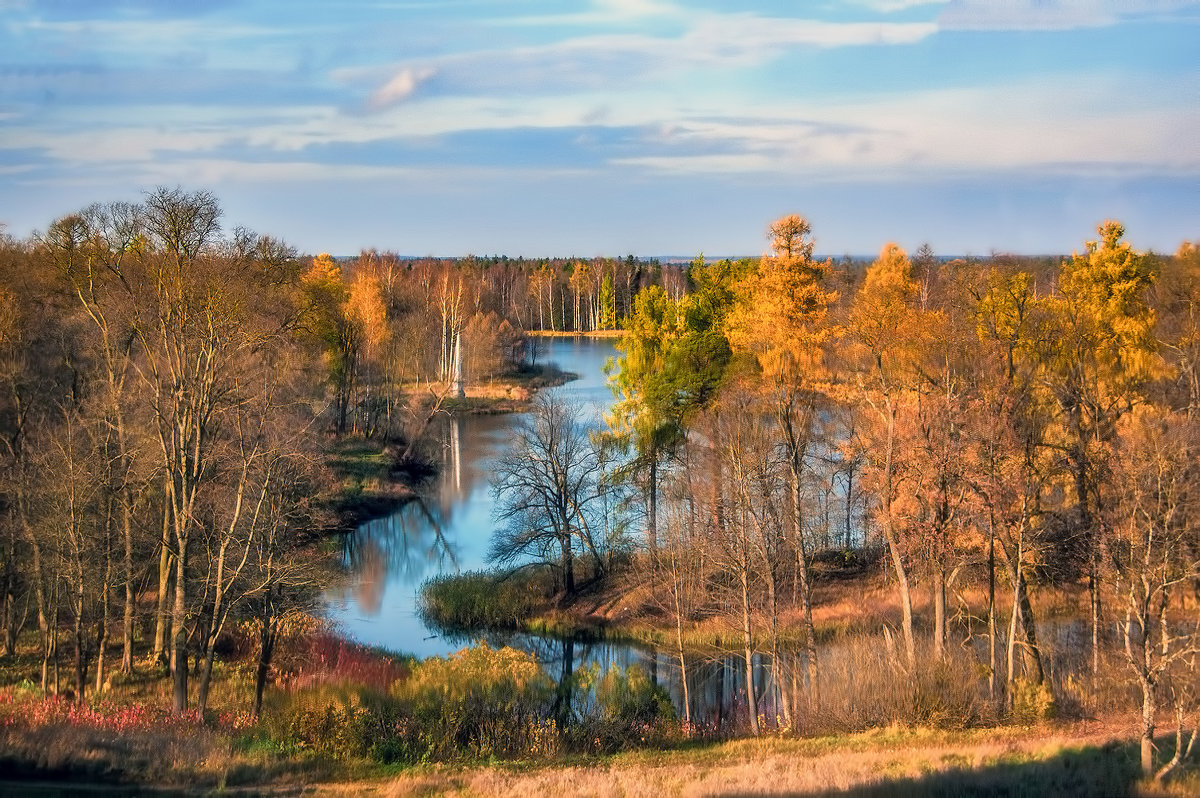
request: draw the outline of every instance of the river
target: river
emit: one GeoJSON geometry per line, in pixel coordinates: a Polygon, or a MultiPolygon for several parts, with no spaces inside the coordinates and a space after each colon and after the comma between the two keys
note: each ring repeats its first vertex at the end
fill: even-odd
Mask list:
{"type": "MultiPolygon", "coordinates": [[[[520,415],[457,415],[445,419],[439,431],[442,454],[438,474],[422,487],[420,499],[408,503],[391,516],[370,521],[344,540],[343,557],[350,575],[347,587],[327,599],[327,615],[351,639],[424,658],[450,654],[477,640],[521,648],[534,654],[554,678],[583,664],[597,663],[601,668],[639,664],[671,693],[677,709],[683,716],[683,691],[675,655],[627,644],[562,640],[523,634],[482,634],[466,637],[445,635],[426,626],[416,611],[419,586],[431,576],[487,568],[486,555],[493,529],[492,502],[488,481],[492,463],[511,438],[520,415]]],[[[552,390],[589,412],[597,425],[613,398],[603,370],[606,362],[616,354],[613,339],[579,338],[544,338],[539,343],[538,361],[548,361],[579,378],[552,390]]],[[[744,662],[736,656],[689,661],[688,674],[690,714],[696,722],[722,726],[744,716],[744,662]]],[[[767,666],[755,668],[759,695],[769,695],[767,666]]],[[[770,715],[769,705],[759,707],[770,715]]]]}

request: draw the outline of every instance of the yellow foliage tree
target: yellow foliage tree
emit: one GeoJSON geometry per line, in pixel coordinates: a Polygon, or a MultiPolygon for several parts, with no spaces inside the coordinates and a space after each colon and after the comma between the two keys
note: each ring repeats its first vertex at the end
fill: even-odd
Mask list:
{"type": "Polygon", "coordinates": [[[1099,240],[1086,242],[1085,250],[1062,262],[1058,294],[1044,301],[1049,328],[1044,336],[1043,375],[1058,405],[1063,449],[1075,489],[1076,523],[1088,546],[1093,635],[1092,672],[1099,673],[1100,623],[1100,550],[1103,539],[1104,498],[1102,488],[1119,419],[1139,400],[1142,387],[1162,370],[1154,335],[1155,314],[1146,297],[1156,277],[1153,261],[1122,240],[1125,230],[1121,223],[1107,220],[1098,226],[1099,240]]]}
{"type": "Polygon", "coordinates": [[[908,665],[912,668],[916,660],[910,587],[893,504],[897,497],[896,459],[897,451],[897,421],[914,379],[914,365],[923,343],[925,325],[929,320],[918,306],[920,290],[912,264],[904,250],[894,243],[884,245],[879,258],[868,268],[863,286],[854,301],[850,317],[850,333],[864,362],[860,374],[861,399],[874,411],[879,423],[879,446],[875,447],[872,459],[878,485],[883,530],[897,579],[902,615],[902,628],[908,665]]]}
{"type": "Polygon", "coordinates": [[[823,352],[834,331],[828,323],[828,310],[838,295],[826,287],[831,265],[829,261],[814,261],[810,225],[802,216],[789,215],[773,222],[767,229],[774,253],[764,259],[736,285],[737,300],[728,320],[730,342],[734,349],[754,354],[765,378],[763,384],[788,462],[791,499],[791,529],[806,637],[809,683],[814,701],[818,694],[818,666],[804,530],[802,488],[806,456],[826,377],[823,352]]]}

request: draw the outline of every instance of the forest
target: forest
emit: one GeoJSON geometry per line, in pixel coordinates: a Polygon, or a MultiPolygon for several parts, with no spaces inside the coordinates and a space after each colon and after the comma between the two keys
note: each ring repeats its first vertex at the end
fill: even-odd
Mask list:
{"type": "Polygon", "coordinates": [[[636,671],[603,678],[573,715],[527,656],[483,646],[422,664],[337,642],[320,624],[322,595],[340,568],[324,541],[344,531],[354,500],[337,463],[356,447],[378,447],[389,479],[405,479],[422,469],[422,440],[437,415],[460,411],[464,386],[505,384],[537,365],[537,333],[616,330],[618,356],[608,370],[615,401],[600,432],[583,429],[573,408],[540,393],[491,479],[500,507],[484,601],[501,602],[500,577],[543,599],[527,612],[557,612],[600,590],[627,596],[685,672],[701,637],[744,656],[746,710],[735,735],[846,733],[901,723],[985,728],[1109,714],[1136,718],[1137,766],[1147,780],[1189,771],[1200,711],[1195,662],[1200,646],[1200,248],[1185,241],[1173,255],[1137,251],[1119,221],[1103,221],[1071,256],[955,258],[885,244],[874,261],[818,259],[809,222],[793,214],[769,223],[764,256],[673,264],[635,258],[409,258],[369,250],[349,258],[303,254],[272,236],[225,225],[218,198],[206,192],[158,187],[137,203],[94,204],[54,220],[29,240],[0,239],[0,654],[8,719],[38,700],[97,707],[114,695],[160,704],[159,721],[185,717],[218,730],[234,710],[237,734],[264,736],[289,756],[315,751],[392,763],[606,751],[686,740],[690,724],[636,671]],[[343,651],[379,684],[304,693],[284,672],[325,645],[343,651]],[[855,606],[832,622],[831,595],[846,601],[871,580],[888,594],[886,610],[855,606]],[[769,717],[754,661],[773,663],[769,717]]]}

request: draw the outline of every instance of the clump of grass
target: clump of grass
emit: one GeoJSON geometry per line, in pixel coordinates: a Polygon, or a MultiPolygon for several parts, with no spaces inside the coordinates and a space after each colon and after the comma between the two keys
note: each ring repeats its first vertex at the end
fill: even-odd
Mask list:
{"type": "Polygon", "coordinates": [[[480,571],[435,576],[421,587],[418,610],[425,622],[444,630],[461,630],[520,629],[533,616],[545,609],[547,596],[544,575],[534,570],[528,570],[511,575],[480,571]]]}
{"type": "Polygon", "coordinates": [[[248,714],[231,711],[211,713],[207,721],[197,712],[174,714],[162,705],[107,700],[79,703],[57,696],[42,696],[39,690],[11,687],[0,690],[0,770],[10,778],[46,778],[114,784],[137,782],[212,788],[226,781],[229,772],[242,764],[229,751],[231,738],[246,729],[250,722],[248,714]]]}

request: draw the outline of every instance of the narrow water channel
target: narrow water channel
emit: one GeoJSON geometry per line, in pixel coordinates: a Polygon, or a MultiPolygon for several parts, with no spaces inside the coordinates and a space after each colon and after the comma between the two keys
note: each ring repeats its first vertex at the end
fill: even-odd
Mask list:
{"type": "MultiPolygon", "coordinates": [[[[439,431],[442,453],[438,474],[423,487],[420,499],[408,503],[391,516],[370,521],[344,539],[343,556],[351,576],[345,589],[327,599],[327,614],[350,639],[422,657],[445,656],[482,639],[493,646],[510,645],[533,653],[553,677],[593,662],[603,669],[638,664],[669,690],[682,717],[683,692],[677,659],[671,654],[619,643],[569,641],[524,634],[445,635],[426,626],[416,611],[420,584],[436,574],[484,569],[493,525],[489,476],[493,462],[511,438],[519,415],[446,417],[439,431]]],[[[579,338],[543,338],[538,357],[579,378],[552,390],[585,409],[598,425],[613,398],[603,370],[606,362],[616,354],[613,339],[579,338]]],[[[692,717],[697,723],[726,724],[745,713],[744,661],[731,655],[689,663],[688,683],[692,717]]],[[[764,664],[756,669],[760,696],[770,696],[766,686],[769,668],[764,664]]],[[[770,706],[760,706],[769,715],[770,706]]]]}

